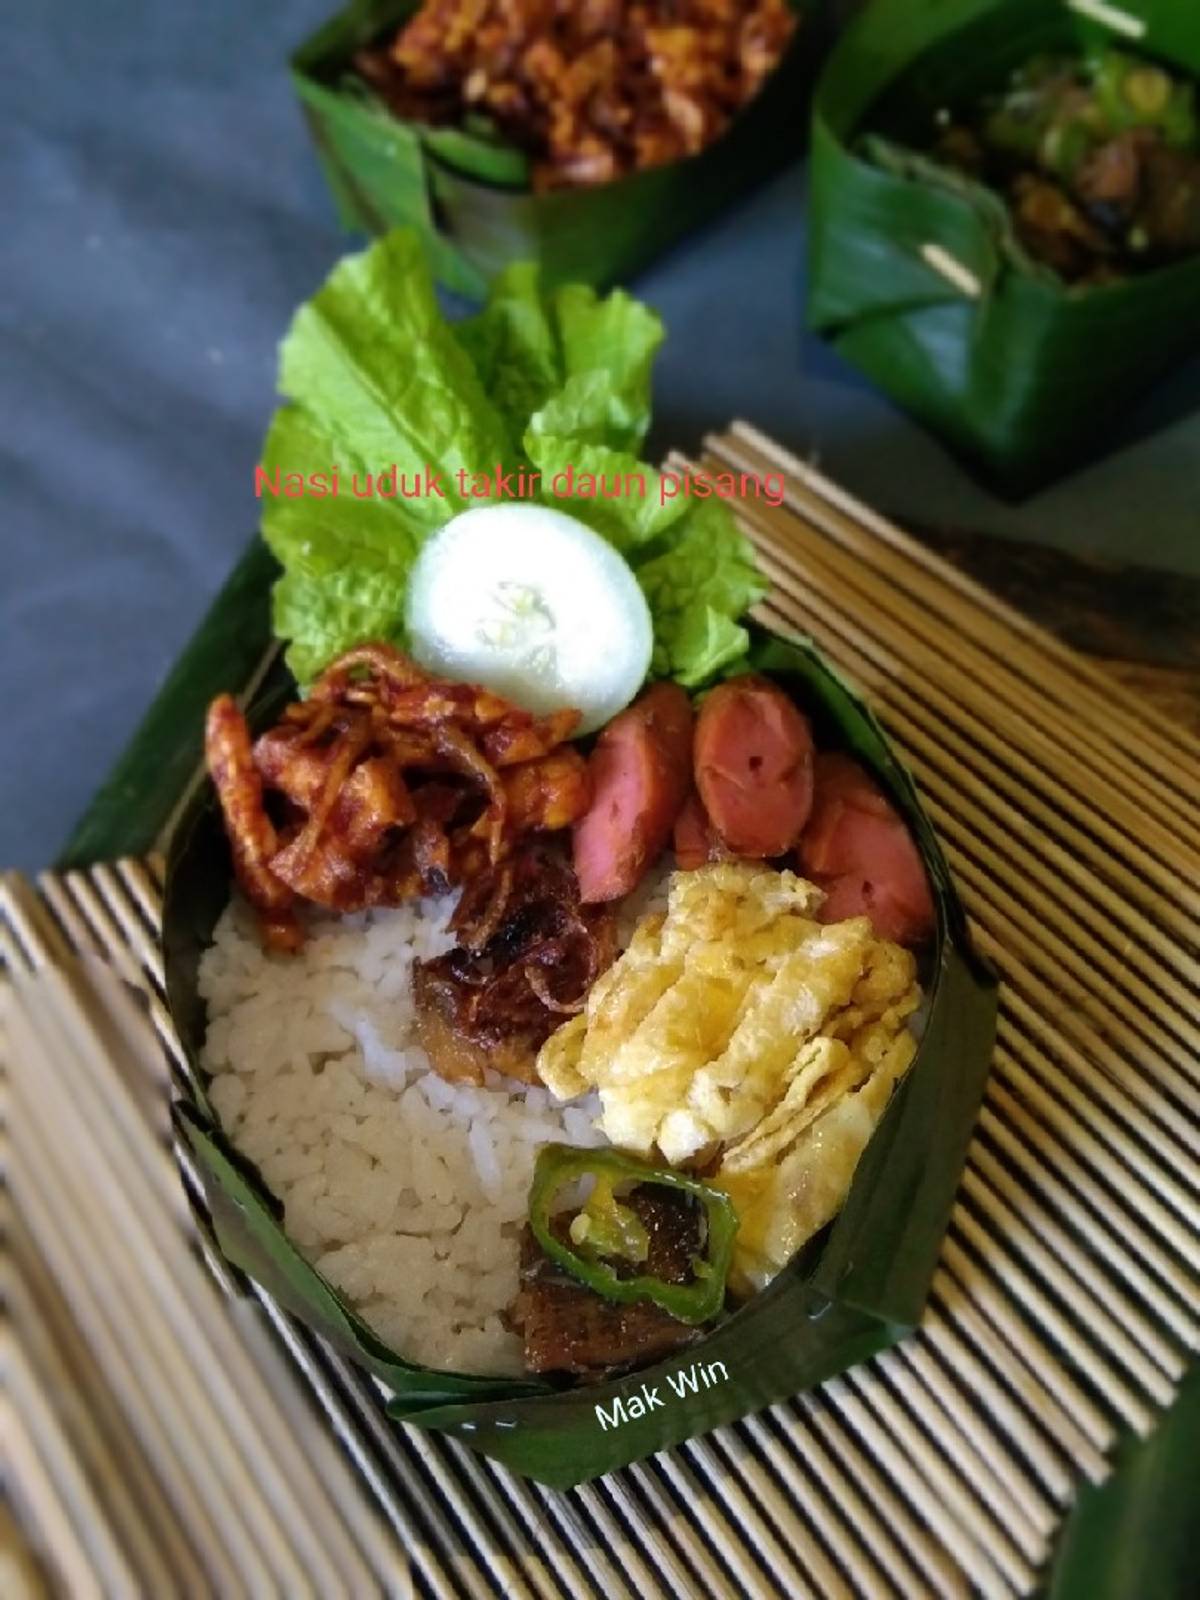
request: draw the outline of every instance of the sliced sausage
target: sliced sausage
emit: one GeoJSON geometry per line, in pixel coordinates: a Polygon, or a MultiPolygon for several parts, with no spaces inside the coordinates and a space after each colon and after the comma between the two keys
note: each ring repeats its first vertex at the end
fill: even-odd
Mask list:
{"type": "Polygon", "coordinates": [[[688,796],[674,826],[673,845],[677,866],[684,870],[694,870],[708,863],[712,837],[710,831],[711,825],[697,793],[693,790],[688,796]]]}
{"type": "Polygon", "coordinates": [[[589,760],[592,802],[572,834],[574,865],[584,903],[615,900],[631,891],[667,843],[691,783],[693,716],[688,695],[676,684],[662,683],[653,686],[602,730],[589,760]]]}
{"type": "Polygon", "coordinates": [[[826,890],[827,897],[818,915],[822,921],[833,922],[867,914],[878,936],[905,945],[917,945],[932,934],[937,916],[928,879],[919,851],[904,822],[875,781],[855,759],[840,752],[828,752],[816,757],[813,810],[798,846],[799,865],[804,874],[826,890]]]}
{"type": "Polygon", "coordinates": [[[780,856],[794,846],[809,816],[812,803],[814,745],[809,721],[778,686],[753,674],[731,679],[714,689],[703,702],[697,722],[695,744],[695,777],[701,800],[721,841],[736,855],[758,859],[780,856]]]}
{"type": "Polygon", "coordinates": [[[697,792],[693,789],[689,794],[675,824],[673,845],[677,866],[683,870],[694,870],[711,862],[731,859],[732,854],[720,839],[707,814],[697,792]]]}

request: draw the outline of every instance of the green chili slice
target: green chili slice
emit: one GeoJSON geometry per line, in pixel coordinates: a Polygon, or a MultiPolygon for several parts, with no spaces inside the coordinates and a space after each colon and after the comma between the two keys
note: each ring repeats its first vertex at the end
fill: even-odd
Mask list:
{"type": "Polygon", "coordinates": [[[650,1300],[681,1322],[694,1326],[709,1320],[721,1310],[739,1217],[729,1197],[692,1177],[668,1168],[657,1168],[619,1150],[578,1148],[550,1143],[539,1150],[529,1196],[529,1222],[534,1235],[545,1254],[578,1281],[609,1300],[625,1303],[650,1300]],[[694,1280],[680,1285],[646,1274],[621,1278],[605,1261],[588,1252],[588,1247],[615,1246],[613,1253],[635,1261],[642,1258],[634,1215],[617,1201],[612,1185],[626,1180],[686,1192],[701,1204],[705,1220],[704,1254],[694,1262],[694,1280]],[[589,1175],[603,1186],[596,1221],[583,1230],[581,1248],[576,1251],[551,1230],[552,1205],[565,1186],[589,1175]]]}

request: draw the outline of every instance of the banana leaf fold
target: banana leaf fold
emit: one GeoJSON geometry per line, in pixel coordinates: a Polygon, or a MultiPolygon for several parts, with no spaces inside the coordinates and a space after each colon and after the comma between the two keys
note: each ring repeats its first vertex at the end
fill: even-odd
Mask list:
{"type": "MultiPolygon", "coordinates": [[[[168,852],[163,939],[168,1002],[192,1069],[193,1092],[175,1105],[176,1126],[199,1171],[216,1237],[225,1257],[268,1289],[291,1312],[382,1380],[389,1390],[388,1414],[397,1421],[443,1432],[541,1482],[560,1487],[574,1485],[802,1391],[900,1340],[920,1319],[990,1062],[996,1015],[995,978],[972,950],[962,906],[914,786],[871,712],[809,644],[754,631],[753,664],[790,688],[815,720],[819,743],[848,748],[874,772],[914,831],[934,887],[939,929],[924,981],[931,1000],[917,1057],[859,1162],[846,1205],[832,1224],[772,1284],[685,1352],[626,1377],[570,1390],[543,1381],[464,1376],[419,1368],[385,1345],[288,1241],[279,1208],[258,1174],[226,1141],[206,1100],[200,1058],[206,1015],[197,988],[198,962],[230,893],[230,860],[211,785],[205,782],[186,804],[173,830],[168,852]],[[705,1385],[688,1379],[698,1364],[713,1378],[705,1385]],[[650,1391],[658,1403],[634,1407],[650,1391]]],[[[202,711],[181,681],[161,717],[152,712],[143,737],[160,745],[168,723],[197,756],[202,711]]],[[[228,642],[215,613],[189,650],[191,677],[208,691],[245,687],[231,676],[216,684],[203,662],[217,663],[228,642]]],[[[257,697],[251,716],[260,725],[270,720],[294,687],[279,665],[257,697]]],[[[237,591],[262,584],[264,639],[270,566],[252,553],[237,591]]],[[[146,777],[149,764],[133,751],[125,772],[146,777]]],[[[96,827],[76,837],[95,841],[96,827]]]]}
{"type": "Polygon", "coordinates": [[[525,155],[485,132],[423,125],[396,117],[347,75],[353,52],[401,23],[417,6],[419,0],[354,0],[305,42],[292,56],[291,75],[342,223],[349,230],[381,235],[397,225],[415,226],[423,238],[434,275],[447,289],[479,299],[492,275],[515,260],[537,260],[546,286],[581,280],[602,289],[629,278],[683,234],[697,227],[800,154],[807,139],[807,97],[816,76],[825,44],[824,0],[794,0],[801,21],[778,69],[719,139],[696,156],[601,185],[533,194],[525,155]]]}
{"type": "Polygon", "coordinates": [[[871,160],[861,145],[881,110],[926,127],[939,107],[961,105],[1001,85],[1011,71],[1039,54],[1074,54],[1109,45],[1148,53],[1189,76],[1200,76],[1200,8],[1173,0],[1121,0],[1113,7],[1034,0],[876,0],[843,35],[825,67],[813,98],[807,323],[1001,493],[1020,498],[1095,457],[1116,440],[1137,396],[1180,359],[1200,348],[1200,256],[1106,285],[1075,289],[1016,260],[1003,202],[976,183],[931,180],[918,157],[871,160]]]}

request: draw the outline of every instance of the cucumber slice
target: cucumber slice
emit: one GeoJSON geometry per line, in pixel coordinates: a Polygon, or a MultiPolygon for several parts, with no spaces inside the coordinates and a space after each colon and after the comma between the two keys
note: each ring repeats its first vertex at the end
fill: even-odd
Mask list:
{"type": "Polygon", "coordinates": [[[537,715],[570,705],[582,711],[581,734],[599,728],[633,699],[648,673],[652,648],[652,624],[646,600],[629,566],[613,547],[577,519],[548,507],[499,505],[471,509],[454,518],[425,544],[410,575],[406,620],[412,654],[419,664],[443,676],[479,683],[537,715]]]}

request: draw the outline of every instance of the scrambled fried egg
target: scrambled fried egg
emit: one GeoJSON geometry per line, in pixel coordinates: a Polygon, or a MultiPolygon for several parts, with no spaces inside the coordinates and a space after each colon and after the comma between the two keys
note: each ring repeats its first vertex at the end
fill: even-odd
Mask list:
{"type": "Polygon", "coordinates": [[[597,1090],[602,1104],[600,1126],[613,1144],[646,1155],[657,1153],[672,1166],[718,1163],[712,1182],[729,1191],[741,1220],[731,1286],[744,1291],[766,1282],[842,1205],[859,1155],[917,1047],[905,1023],[921,999],[912,953],[877,938],[866,916],[824,926],[813,918],[823,892],[794,874],[751,863],[719,863],[671,877],[667,912],[642,918],[624,955],[592,986],[585,1010],[556,1030],[540,1051],[537,1073],[559,1100],[597,1090]]]}

